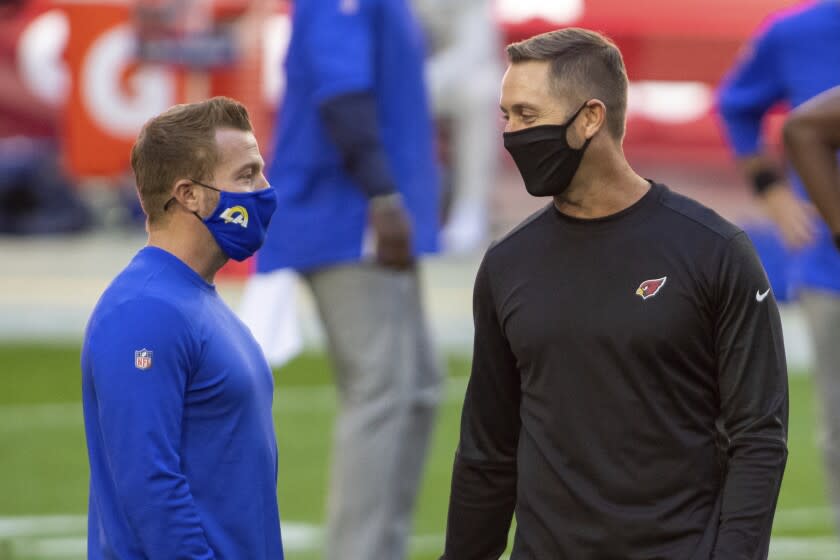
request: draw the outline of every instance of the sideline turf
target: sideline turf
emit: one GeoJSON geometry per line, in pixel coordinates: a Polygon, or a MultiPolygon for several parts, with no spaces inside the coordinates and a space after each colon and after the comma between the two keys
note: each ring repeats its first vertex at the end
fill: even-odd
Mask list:
{"type": "MultiPolygon", "coordinates": [[[[30,344],[0,344],[0,517],[55,514],[83,514],[86,510],[88,474],[80,403],[79,347],[30,344]]],[[[309,352],[274,373],[279,395],[275,407],[280,456],[279,499],[283,519],[322,524],[330,438],[336,401],[330,387],[330,367],[324,355],[309,352]]],[[[457,439],[462,391],[469,368],[469,357],[452,356],[446,361],[450,381],[449,398],[443,403],[418,504],[414,533],[420,535],[440,538],[444,530],[452,460],[457,439]]],[[[822,462],[817,453],[812,383],[809,376],[791,376],[790,454],[779,509],[826,507],[822,462]]],[[[831,521],[824,516],[809,524],[777,526],[774,534],[784,536],[831,535],[831,521]]],[[[0,536],[0,560],[12,560],[10,539],[0,536]]],[[[289,560],[314,560],[321,557],[316,552],[288,554],[289,560]]],[[[432,560],[438,556],[430,552],[412,555],[412,560],[432,560]]]]}

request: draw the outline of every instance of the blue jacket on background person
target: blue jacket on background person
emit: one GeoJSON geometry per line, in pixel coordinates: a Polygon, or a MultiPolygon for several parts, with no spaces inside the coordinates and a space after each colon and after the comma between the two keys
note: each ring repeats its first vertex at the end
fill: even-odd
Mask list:
{"type": "MultiPolygon", "coordinates": [[[[772,21],[759,33],[748,50],[720,89],[719,107],[729,139],[736,156],[745,157],[761,151],[762,118],[777,103],[786,102],[795,107],[824,91],[840,84],[840,1],[832,0],[812,4],[783,13],[772,21]]],[[[835,248],[831,233],[821,220],[817,225],[817,233],[813,243],[791,254],[788,279],[794,293],[805,287],[840,292],[840,255],[835,248]]],[[[791,171],[787,174],[795,193],[802,199],[808,198],[798,177],[791,171]]]]}
{"type": "Polygon", "coordinates": [[[424,42],[421,31],[406,2],[389,0],[308,0],[294,4],[291,41],[285,66],[287,86],[275,133],[274,152],[267,179],[278,191],[279,205],[264,246],[258,256],[259,273],[281,268],[304,270],[363,259],[367,222],[368,197],[392,189],[400,193],[411,220],[414,255],[435,252],[438,246],[438,172],[435,159],[433,123],[423,78],[424,42]],[[360,161],[357,166],[369,166],[359,172],[378,186],[364,185],[347,171],[345,157],[324,124],[323,106],[332,100],[356,93],[373,95],[375,112],[348,106],[338,123],[345,145],[378,136],[385,153],[380,162],[360,161]]]}

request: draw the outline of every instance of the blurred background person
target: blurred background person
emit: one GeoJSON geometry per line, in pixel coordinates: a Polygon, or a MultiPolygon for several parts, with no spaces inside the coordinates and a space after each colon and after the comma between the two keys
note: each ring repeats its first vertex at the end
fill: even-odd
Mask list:
{"type": "Polygon", "coordinates": [[[791,113],[784,127],[785,148],[791,162],[816,206],[832,233],[836,247],[840,252],[840,174],[838,174],[838,151],[840,151],[840,87],[836,87],[820,95],[801,105],[791,113]]]}
{"type": "Polygon", "coordinates": [[[426,69],[428,85],[438,126],[445,169],[444,224],[442,235],[443,250],[453,253],[467,253],[480,250],[488,240],[491,220],[490,210],[491,198],[499,168],[500,155],[494,142],[499,129],[497,116],[498,86],[502,74],[500,30],[494,16],[493,3],[489,0],[412,0],[427,33],[430,53],[426,69]]]}
{"type": "Polygon", "coordinates": [[[786,174],[766,149],[762,129],[763,119],[777,103],[786,102],[795,107],[822,92],[840,84],[840,1],[822,0],[778,15],[757,34],[720,89],[719,107],[732,149],[746,178],[768,214],[778,226],[783,240],[789,249],[788,276],[790,290],[800,299],[809,325],[815,351],[817,380],[822,406],[823,448],[836,523],[840,523],[840,355],[836,341],[840,326],[840,254],[836,251],[829,227],[819,221],[799,178],[793,173],[786,174]]]}
{"type": "Polygon", "coordinates": [[[0,233],[15,234],[48,234],[77,232],[87,229],[91,224],[90,213],[78,195],[75,183],[65,174],[60,165],[60,151],[58,129],[59,112],[56,108],[27,88],[18,71],[17,33],[27,20],[26,2],[22,0],[4,0],[0,5],[0,233]]]}
{"type": "Polygon", "coordinates": [[[293,5],[292,32],[286,64],[287,88],[278,119],[274,155],[268,178],[279,192],[279,207],[257,262],[259,274],[290,267],[301,274],[314,295],[325,331],[338,385],[339,409],[336,420],[329,496],[326,546],[328,558],[395,560],[406,557],[411,518],[439,396],[440,375],[424,318],[416,258],[437,249],[439,196],[431,117],[423,77],[424,48],[422,32],[406,0],[307,0],[293,5]]]}

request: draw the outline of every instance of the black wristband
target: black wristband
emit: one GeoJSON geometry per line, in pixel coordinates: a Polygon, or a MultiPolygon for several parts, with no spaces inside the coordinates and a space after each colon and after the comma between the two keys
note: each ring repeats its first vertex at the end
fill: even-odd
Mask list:
{"type": "Polygon", "coordinates": [[[755,194],[760,195],[767,191],[770,187],[780,181],[781,177],[776,171],[770,168],[762,168],[752,175],[752,183],[755,194]]]}
{"type": "Polygon", "coordinates": [[[838,233],[834,235],[834,242],[838,250],[840,251],[840,233],[838,233]]]}

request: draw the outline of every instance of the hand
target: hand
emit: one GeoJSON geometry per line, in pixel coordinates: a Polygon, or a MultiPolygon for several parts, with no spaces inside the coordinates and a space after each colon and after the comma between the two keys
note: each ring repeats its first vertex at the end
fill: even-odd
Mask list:
{"type": "Polygon", "coordinates": [[[816,235],[816,223],[817,215],[816,210],[811,203],[798,199],[787,185],[783,183],[771,185],[761,196],[761,203],[765,211],[779,228],[784,243],[788,248],[799,249],[811,243],[816,235]]]}
{"type": "Polygon", "coordinates": [[[395,193],[372,198],[369,204],[370,220],[375,236],[377,262],[383,266],[396,269],[403,269],[410,268],[414,261],[412,250],[412,229],[409,217],[403,205],[400,195],[395,193]]]}

